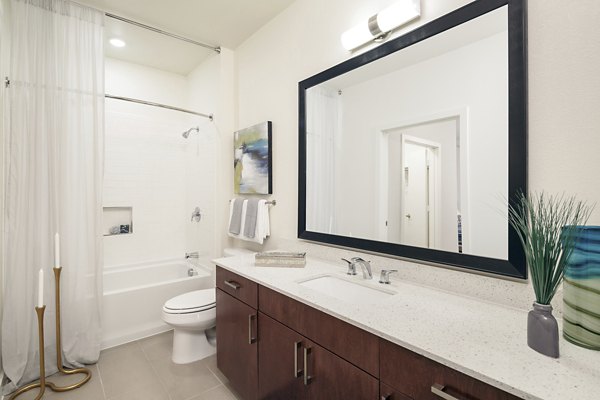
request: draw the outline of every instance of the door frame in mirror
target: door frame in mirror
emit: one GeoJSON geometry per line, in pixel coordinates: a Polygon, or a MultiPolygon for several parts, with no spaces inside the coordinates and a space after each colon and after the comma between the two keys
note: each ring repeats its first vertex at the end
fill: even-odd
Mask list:
{"type": "Polygon", "coordinates": [[[391,54],[504,6],[508,6],[508,102],[508,189],[509,201],[514,201],[515,195],[520,191],[527,193],[527,85],[526,0],[477,0],[462,7],[375,48],[299,82],[299,159],[298,182],[298,238],[343,247],[390,255],[397,257],[471,270],[518,279],[528,279],[524,254],[517,233],[512,227],[508,226],[508,260],[416,247],[393,243],[308,231],[306,227],[307,150],[306,131],[306,90],[319,84],[391,54]]]}

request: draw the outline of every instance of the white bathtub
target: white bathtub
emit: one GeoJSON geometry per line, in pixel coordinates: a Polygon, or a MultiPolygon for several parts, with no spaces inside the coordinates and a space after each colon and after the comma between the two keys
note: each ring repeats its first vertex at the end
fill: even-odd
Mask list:
{"type": "Polygon", "coordinates": [[[177,259],[153,263],[135,264],[113,267],[105,267],[103,278],[104,291],[103,296],[102,325],[103,333],[101,347],[104,349],[169,330],[171,328],[161,320],[162,308],[166,300],[189,291],[214,287],[214,279],[213,268],[177,259]],[[190,277],[188,273],[189,268],[194,268],[198,275],[190,277]]]}

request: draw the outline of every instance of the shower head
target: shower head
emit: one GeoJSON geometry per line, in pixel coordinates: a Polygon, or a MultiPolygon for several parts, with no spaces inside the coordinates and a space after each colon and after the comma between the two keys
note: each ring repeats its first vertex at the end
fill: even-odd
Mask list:
{"type": "Polygon", "coordinates": [[[200,132],[199,131],[199,127],[193,127],[182,133],[182,136],[187,139],[192,131],[200,132]]]}

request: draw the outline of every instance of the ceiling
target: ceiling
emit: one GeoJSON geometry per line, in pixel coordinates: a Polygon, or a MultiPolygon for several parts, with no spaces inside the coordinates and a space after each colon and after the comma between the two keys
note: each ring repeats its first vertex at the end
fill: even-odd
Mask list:
{"type": "MultiPolygon", "coordinates": [[[[78,2],[92,7],[201,42],[211,45],[234,49],[293,2],[293,0],[128,0],[78,0],[78,2]]],[[[123,48],[118,49],[109,45],[107,39],[106,56],[141,64],[185,75],[207,58],[217,53],[210,50],[169,37],[110,18],[106,18],[106,39],[117,37],[122,39],[128,44],[123,48]]]]}

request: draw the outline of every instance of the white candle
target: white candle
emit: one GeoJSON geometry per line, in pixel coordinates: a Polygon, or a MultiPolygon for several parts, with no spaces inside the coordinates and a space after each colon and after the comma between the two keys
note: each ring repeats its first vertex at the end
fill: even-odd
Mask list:
{"type": "Polygon", "coordinates": [[[44,273],[43,269],[40,269],[39,271],[38,284],[39,282],[38,289],[38,308],[42,307],[44,302],[43,299],[44,278],[44,273]]]}
{"type": "Polygon", "coordinates": [[[55,255],[54,253],[55,259],[55,267],[60,267],[60,243],[59,234],[57,233],[55,233],[54,241],[55,247],[55,255]]]}

